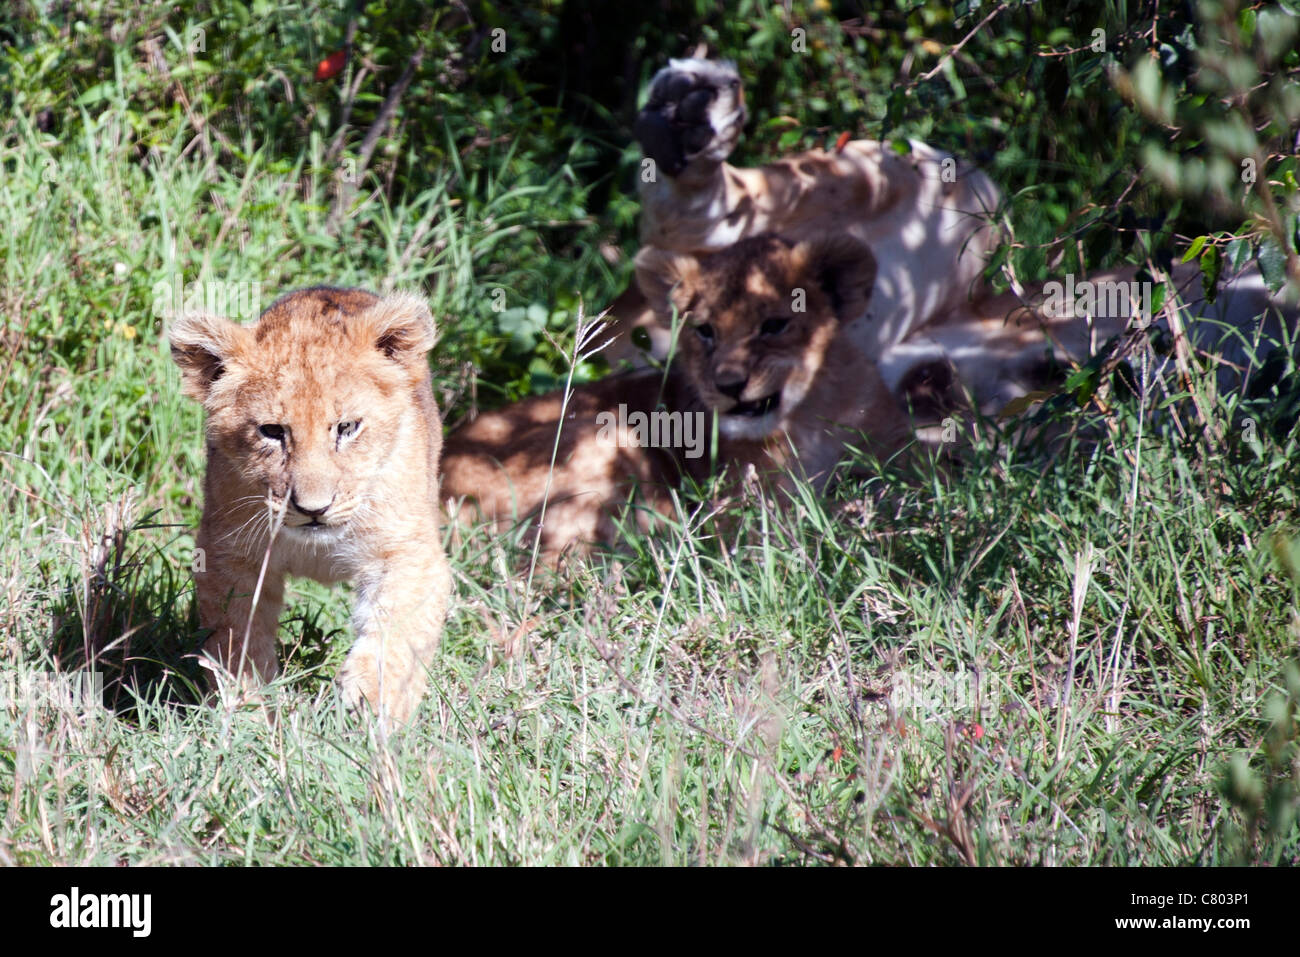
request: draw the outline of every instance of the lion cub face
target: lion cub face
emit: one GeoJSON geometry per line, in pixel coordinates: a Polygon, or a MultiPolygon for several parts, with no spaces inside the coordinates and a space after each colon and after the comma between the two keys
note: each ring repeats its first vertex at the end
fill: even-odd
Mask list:
{"type": "Polygon", "coordinates": [[[788,428],[826,364],[841,321],[863,314],[876,275],[876,262],[867,246],[848,237],[792,243],[766,234],[698,258],[647,247],[636,258],[640,288],[665,321],[670,321],[675,308],[680,326],[675,362],[700,400],[718,413],[720,432],[733,439],[761,439],[788,428]]]}
{"type": "Polygon", "coordinates": [[[393,464],[388,461],[404,430],[411,430],[409,393],[427,371],[423,356],[433,342],[433,322],[422,302],[401,296],[382,299],[360,290],[311,290],[287,296],[268,309],[253,328],[209,317],[185,316],[172,331],[173,352],[182,369],[185,393],[203,402],[208,414],[207,438],[210,455],[236,466],[238,482],[251,490],[264,490],[267,504],[284,512],[284,532],[300,541],[329,542],[364,512],[374,478],[393,464]]]}

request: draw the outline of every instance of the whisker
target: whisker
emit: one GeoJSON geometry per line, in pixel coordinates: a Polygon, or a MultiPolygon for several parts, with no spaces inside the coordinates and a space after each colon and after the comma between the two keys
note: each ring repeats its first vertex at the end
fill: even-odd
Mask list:
{"type": "Polygon", "coordinates": [[[224,517],[250,502],[261,501],[266,497],[263,495],[244,495],[228,503],[216,513],[220,517],[224,517]]]}
{"type": "Polygon", "coordinates": [[[253,511],[240,525],[223,535],[219,541],[223,542],[233,538],[235,549],[242,549],[242,541],[245,537],[245,533],[248,532],[249,545],[255,536],[258,522],[262,519],[263,515],[262,511],[253,511]]]}

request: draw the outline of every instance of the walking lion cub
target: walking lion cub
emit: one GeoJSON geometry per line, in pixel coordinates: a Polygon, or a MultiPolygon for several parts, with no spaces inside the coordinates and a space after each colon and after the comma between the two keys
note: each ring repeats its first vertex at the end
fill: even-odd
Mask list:
{"type": "Polygon", "coordinates": [[[170,329],[171,354],[182,372],[184,394],[201,402],[206,410],[207,463],[203,513],[197,540],[206,568],[195,575],[201,625],[210,630],[204,652],[222,668],[247,680],[266,681],[278,673],[277,632],[286,576],[302,576],[325,582],[352,580],[357,588],[354,622],[357,638],[337,678],[346,704],[368,703],[385,723],[400,724],[408,720],[424,693],[426,668],[438,646],[452,583],[440,536],[438,485],[441,425],[425,356],[435,340],[435,324],[425,301],[410,295],[377,296],[361,290],[318,287],[284,295],[248,327],[206,315],[184,314],[170,329]]]}

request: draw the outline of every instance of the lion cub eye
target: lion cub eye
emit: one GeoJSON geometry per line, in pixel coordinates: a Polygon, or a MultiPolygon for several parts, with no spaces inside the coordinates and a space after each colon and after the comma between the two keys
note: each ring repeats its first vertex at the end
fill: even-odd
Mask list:
{"type": "Polygon", "coordinates": [[[336,427],[336,431],[338,438],[343,439],[353,436],[357,431],[360,424],[359,420],[351,420],[339,422],[336,427]]]}
{"type": "Polygon", "coordinates": [[[760,327],[760,333],[765,336],[777,336],[789,326],[789,319],[785,317],[773,317],[764,321],[760,327]]]}
{"type": "Polygon", "coordinates": [[[707,323],[702,323],[694,327],[695,332],[703,344],[710,347],[714,344],[715,338],[715,332],[712,326],[707,323]]]}
{"type": "Polygon", "coordinates": [[[278,424],[264,424],[259,427],[259,433],[265,438],[275,441],[283,441],[285,437],[285,431],[284,427],[278,424]]]}

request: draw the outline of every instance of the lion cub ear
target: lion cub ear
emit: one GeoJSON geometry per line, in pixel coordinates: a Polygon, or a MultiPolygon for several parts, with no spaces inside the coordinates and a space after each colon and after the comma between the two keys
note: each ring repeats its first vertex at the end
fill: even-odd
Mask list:
{"type": "Polygon", "coordinates": [[[419,361],[433,346],[437,338],[436,325],[428,305],[423,297],[409,293],[396,293],[384,297],[367,311],[364,318],[365,328],[377,349],[388,357],[405,364],[419,361]]]}
{"type": "Polygon", "coordinates": [[[207,401],[213,383],[223,375],[229,361],[240,352],[248,335],[245,328],[227,319],[203,313],[185,313],[179,316],[170,326],[169,339],[172,359],[180,368],[182,375],[182,393],[201,402],[207,401]]]}
{"type": "Polygon", "coordinates": [[[801,242],[791,251],[797,271],[813,276],[830,301],[837,317],[846,322],[864,315],[871,297],[877,273],[877,261],[869,246],[853,237],[845,235],[834,235],[801,242]]]}
{"type": "Polygon", "coordinates": [[[700,262],[693,256],[674,253],[652,247],[645,247],[635,257],[637,284],[654,311],[667,315],[674,307],[680,315],[688,310],[699,282],[700,262]]]}

